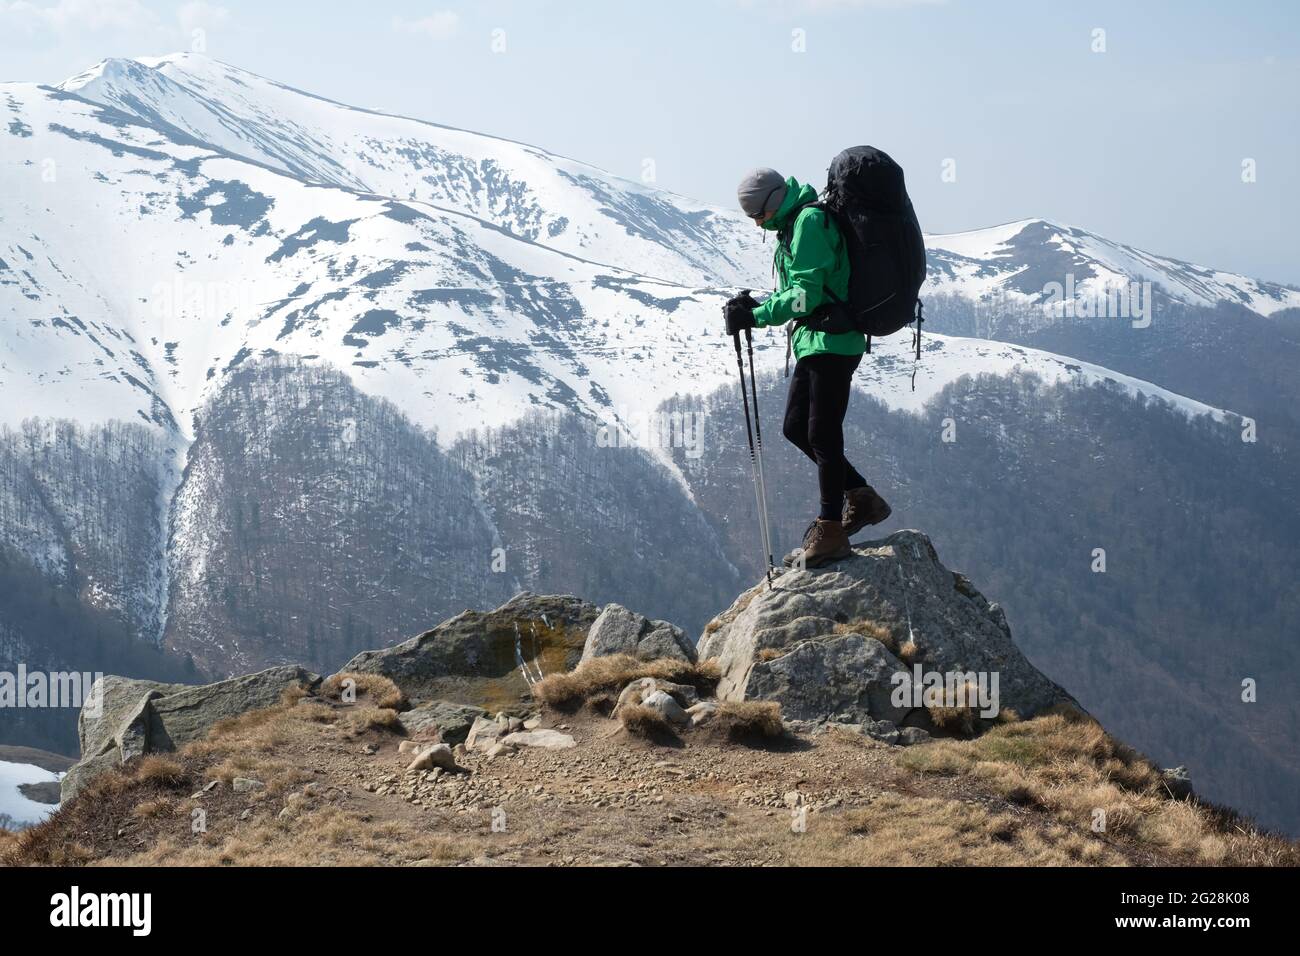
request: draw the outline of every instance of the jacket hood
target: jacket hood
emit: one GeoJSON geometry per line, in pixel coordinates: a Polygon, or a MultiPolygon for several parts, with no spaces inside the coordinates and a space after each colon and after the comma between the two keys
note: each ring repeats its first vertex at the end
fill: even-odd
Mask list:
{"type": "Polygon", "coordinates": [[[793,176],[786,179],[787,189],[785,199],[771,220],[763,224],[763,228],[775,231],[785,228],[791,222],[793,210],[806,204],[817,200],[818,192],[814,187],[808,184],[800,184],[793,176]]]}

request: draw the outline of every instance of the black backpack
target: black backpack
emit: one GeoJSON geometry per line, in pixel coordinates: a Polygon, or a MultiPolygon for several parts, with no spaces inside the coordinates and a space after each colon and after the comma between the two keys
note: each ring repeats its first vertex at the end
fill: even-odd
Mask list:
{"type": "Polygon", "coordinates": [[[841,302],[827,289],[831,302],[802,321],[816,330],[832,332],[855,329],[866,334],[868,352],[872,336],[891,335],[916,320],[915,346],[920,357],[920,330],[923,314],[918,292],[926,277],[926,256],[920,225],[905,187],[903,169],[885,153],[868,145],[844,149],[830,164],[823,198],[813,205],[824,210],[835,222],[847,246],[850,274],[847,300],[841,302]]]}

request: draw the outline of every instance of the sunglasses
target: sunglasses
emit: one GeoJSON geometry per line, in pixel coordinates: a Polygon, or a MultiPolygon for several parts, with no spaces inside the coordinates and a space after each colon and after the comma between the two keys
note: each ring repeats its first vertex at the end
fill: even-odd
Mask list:
{"type": "Polygon", "coordinates": [[[760,206],[760,212],[749,217],[757,223],[761,224],[766,216],[768,215],[767,204],[776,191],[784,187],[785,183],[772,188],[766,196],[760,206]]]}

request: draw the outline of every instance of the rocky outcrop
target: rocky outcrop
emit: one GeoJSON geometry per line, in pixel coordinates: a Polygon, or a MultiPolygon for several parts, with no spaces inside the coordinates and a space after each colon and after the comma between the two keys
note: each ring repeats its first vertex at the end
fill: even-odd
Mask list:
{"type": "Polygon", "coordinates": [[[437,699],[472,704],[490,712],[517,709],[531,698],[530,686],[544,676],[573,669],[580,661],[590,628],[601,612],[597,606],[573,596],[538,596],[524,591],[493,612],[466,611],[417,636],[395,646],[356,655],[342,671],[380,674],[394,681],[413,703],[437,699]]]}
{"type": "Polygon", "coordinates": [[[474,706],[438,700],[419,706],[399,715],[399,721],[409,736],[414,739],[433,739],[450,744],[463,743],[476,719],[486,715],[482,709],[474,706]]]}
{"type": "Polygon", "coordinates": [[[603,609],[589,631],[581,658],[584,662],[596,657],[618,654],[626,654],[646,660],[673,658],[694,662],[696,658],[696,648],[680,627],[665,621],[649,619],[620,605],[610,604],[603,609]]]}
{"type": "Polygon", "coordinates": [[[873,728],[878,721],[890,722],[880,732],[888,737],[891,725],[928,726],[930,711],[911,693],[898,693],[935,676],[985,679],[989,692],[996,688],[997,708],[1028,716],[1054,704],[1074,700],[1032,666],[1013,642],[1002,608],[987,601],[966,578],[943,567],[928,537],[918,531],[900,531],[884,539],[855,546],[853,557],[821,569],[784,571],[770,590],[765,582],[741,595],[729,609],[708,625],[700,644],[700,658],[717,658],[722,674],[718,689],[719,700],[778,700],[786,717],[798,721],[851,723],[873,728]]]}
{"type": "Polygon", "coordinates": [[[81,758],[62,779],[61,796],[66,802],[97,775],[144,754],[173,751],[205,736],[217,722],[278,703],[285,691],[295,688],[313,689],[322,679],[300,667],[284,666],[203,686],[168,684],[111,676],[98,680],[79,718],[81,758]]]}
{"type": "MultiPolygon", "coordinates": [[[[748,591],[706,628],[698,657],[717,659],[720,676],[715,700],[701,701],[694,687],[647,676],[622,687],[614,714],[631,704],[647,707],[678,727],[707,721],[724,701],[764,700],[780,702],[786,721],[807,727],[848,726],[888,743],[917,743],[945,729],[929,699],[909,693],[936,675],[979,685],[993,693],[988,719],[1009,708],[1026,717],[1058,702],[1073,702],[1069,695],[1035,669],[1013,643],[1005,616],[961,575],[944,568],[925,534],[905,530],[858,547],[851,558],[819,570],[790,570],[748,591]]],[[[572,737],[519,719],[530,707],[532,686],[544,676],[573,670],[581,661],[611,654],[696,661],[696,649],[679,628],[612,604],[601,609],[577,597],[521,594],[493,612],[467,611],[402,644],[357,655],[342,672],[384,675],[417,704],[398,718],[426,764],[441,769],[453,744],[484,753],[523,747],[564,748],[573,745],[572,737]]],[[[82,758],[65,776],[61,792],[67,800],[99,773],[143,754],[172,751],[205,736],[217,721],[276,704],[289,687],[315,688],[322,679],[298,667],[281,667],[200,687],[105,676],[79,720],[82,758]]],[[[1185,789],[1181,779],[1171,774],[1170,791],[1185,789]]]]}

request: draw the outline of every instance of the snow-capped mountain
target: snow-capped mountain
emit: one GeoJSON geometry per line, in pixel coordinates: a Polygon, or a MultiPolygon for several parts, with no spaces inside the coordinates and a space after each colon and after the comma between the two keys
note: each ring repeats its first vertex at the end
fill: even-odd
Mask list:
{"type": "Polygon", "coordinates": [[[310,355],[350,369],[366,390],[408,404],[417,421],[450,429],[509,421],[530,405],[601,408],[639,402],[647,379],[666,385],[717,380],[722,372],[698,343],[715,330],[719,296],[584,260],[515,235],[472,215],[315,183],[220,152],[64,92],[28,85],[7,85],[0,93],[9,139],[0,171],[6,229],[0,245],[0,300],[5,320],[0,386],[17,399],[5,404],[10,422],[38,412],[84,420],[140,419],[185,429],[192,414],[240,361],[273,352],[310,355]]]}
{"type": "MultiPolygon", "coordinates": [[[[0,241],[0,309],[7,317],[0,356],[8,422],[36,413],[90,421],[142,419],[186,433],[193,414],[241,361],[274,353],[311,356],[348,369],[362,390],[394,400],[419,422],[450,433],[512,421],[524,407],[565,407],[613,419],[678,392],[710,390],[731,374],[727,343],[716,331],[724,288],[762,284],[768,252],[738,213],[709,208],[510,141],[342,106],[200,56],[184,54],[145,60],[107,60],[54,89],[9,83],[0,95],[10,140],[0,172],[6,230],[0,241]]],[[[1066,258],[1081,281],[1126,248],[1095,240],[1086,259],[1040,222],[932,240],[933,287],[978,296],[997,286],[1024,285],[1028,253],[1066,258]]],[[[867,387],[909,407],[966,372],[1034,368],[1084,373],[1081,365],[1046,354],[932,340],[918,394],[883,361],[867,387]]],[[[1216,289],[1255,289],[1255,302],[1273,288],[1228,276],[1216,289]]],[[[1127,249],[1128,263],[1178,265],[1127,249]]],[[[780,339],[768,334],[759,347],[780,350],[780,339]]]]}
{"type": "Polygon", "coordinates": [[[1099,303],[1120,289],[1145,281],[1173,300],[1186,305],[1211,307],[1225,300],[1264,315],[1300,305],[1300,289],[1238,275],[1161,256],[1103,238],[1086,230],[1041,219],[1029,219],[966,232],[926,236],[929,270],[926,292],[956,294],[975,301],[997,299],[999,305],[1017,304],[1041,306],[1048,315],[1060,315],[1067,302],[1086,303],[1096,316],[1099,303]]]}
{"type": "Polygon", "coordinates": [[[753,280],[749,268],[761,238],[753,231],[736,230],[736,215],[641,184],[613,177],[600,169],[509,140],[342,105],[193,53],[137,60],[109,59],[59,85],[61,89],[121,110],[158,129],[176,130],[209,146],[312,182],[404,201],[426,212],[451,211],[500,227],[509,234],[586,261],[680,284],[732,286],[753,280]]]}

